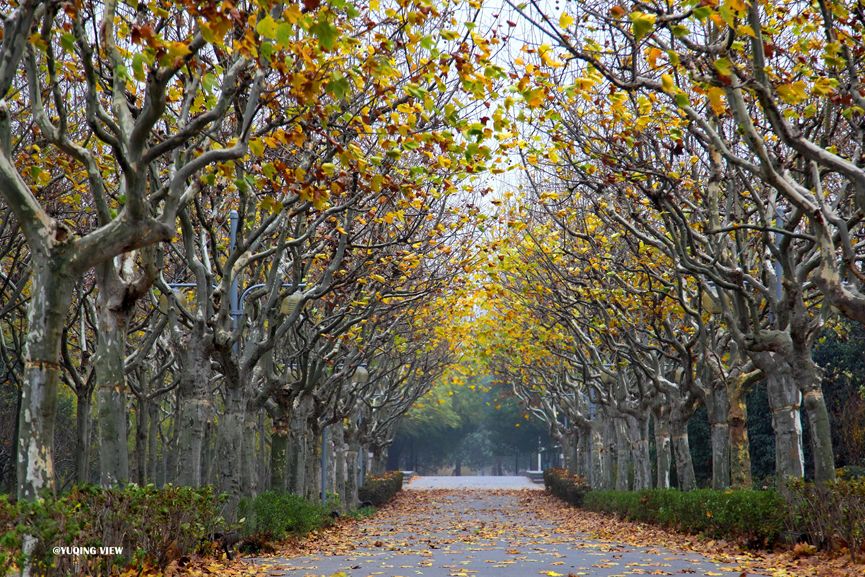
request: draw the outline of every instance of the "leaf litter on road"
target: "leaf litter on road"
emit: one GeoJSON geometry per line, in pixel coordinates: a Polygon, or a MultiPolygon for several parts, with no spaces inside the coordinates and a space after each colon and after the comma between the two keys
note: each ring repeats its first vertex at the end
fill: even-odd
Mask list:
{"type": "Polygon", "coordinates": [[[274,554],[231,562],[208,560],[206,564],[190,567],[177,575],[277,576],[296,577],[405,577],[412,576],[449,577],[482,577],[486,575],[546,575],[550,577],[658,575],[694,575],[698,577],[746,577],[760,575],[775,577],[863,577],[863,566],[851,565],[844,556],[832,557],[817,553],[799,557],[792,551],[747,551],[732,543],[683,534],[570,507],[548,494],[537,491],[430,491],[405,491],[372,517],[361,520],[343,519],[333,527],[312,533],[308,538],[281,543],[274,554]]]}

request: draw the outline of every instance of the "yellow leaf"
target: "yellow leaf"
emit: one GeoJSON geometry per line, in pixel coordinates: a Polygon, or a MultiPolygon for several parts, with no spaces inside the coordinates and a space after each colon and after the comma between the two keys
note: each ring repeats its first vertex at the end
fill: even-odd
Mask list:
{"type": "Polygon", "coordinates": [[[803,81],[797,81],[792,83],[783,84],[777,87],[777,91],[782,100],[787,103],[794,105],[804,101],[807,97],[807,84],[803,81]]]}
{"type": "Polygon", "coordinates": [[[563,12],[560,17],[559,24],[561,28],[566,29],[570,28],[574,24],[575,20],[573,17],[566,12],[563,12]]]}
{"type": "Polygon", "coordinates": [[[673,79],[671,75],[667,74],[663,74],[661,77],[662,87],[663,91],[669,93],[674,92],[676,87],[673,79]]]}
{"type": "Polygon", "coordinates": [[[256,138],[249,141],[249,148],[252,153],[256,156],[261,156],[264,151],[264,144],[261,140],[256,138]]]}
{"type": "Polygon", "coordinates": [[[722,115],[726,109],[726,106],[724,100],[724,90],[719,87],[711,87],[708,92],[709,102],[713,112],[717,115],[722,115]]]}

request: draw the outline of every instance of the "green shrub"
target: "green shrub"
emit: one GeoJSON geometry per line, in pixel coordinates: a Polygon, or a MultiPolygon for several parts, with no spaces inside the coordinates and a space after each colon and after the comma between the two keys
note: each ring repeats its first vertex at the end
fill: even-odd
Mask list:
{"type": "Polygon", "coordinates": [[[544,480],[545,488],[554,495],[574,506],[581,506],[586,495],[590,489],[584,478],[577,475],[570,474],[567,470],[558,468],[544,470],[544,480]]]}
{"type": "Polygon", "coordinates": [[[738,541],[752,547],[768,547],[775,543],[784,531],[787,515],[786,503],[781,495],[773,490],[718,490],[706,489],[684,492],[673,489],[652,489],[639,491],[590,491],[584,498],[583,507],[593,511],[617,515],[623,519],[656,524],[678,531],[703,534],[710,537],[738,541]]]}
{"type": "Polygon", "coordinates": [[[28,561],[35,575],[106,574],[115,569],[148,565],[163,568],[174,558],[194,551],[207,535],[220,529],[223,524],[219,511],[222,501],[211,488],[163,487],[129,485],[123,488],[104,489],[92,486],[75,487],[70,492],[59,497],[13,504],[4,499],[0,500],[0,569],[7,570],[12,564],[19,566],[25,561],[22,549],[24,535],[35,536],[36,545],[28,561]],[[87,547],[123,547],[122,555],[111,557],[96,555],[55,555],[52,548],[64,546],[87,547]]]}
{"type": "Polygon", "coordinates": [[[290,535],[305,535],[328,524],[330,520],[328,507],[309,502],[302,497],[294,494],[273,491],[269,491],[252,498],[241,502],[240,511],[245,520],[244,532],[249,535],[257,535],[268,540],[281,540],[290,535]]]}
{"type": "Polygon", "coordinates": [[[358,490],[358,497],[361,503],[367,502],[376,507],[383,505],[388,502],[401,490],[403,482],[403,474],[399,471],[391,471],[379,476],[368,476],[365,481],[364,485],[358,490]]]}

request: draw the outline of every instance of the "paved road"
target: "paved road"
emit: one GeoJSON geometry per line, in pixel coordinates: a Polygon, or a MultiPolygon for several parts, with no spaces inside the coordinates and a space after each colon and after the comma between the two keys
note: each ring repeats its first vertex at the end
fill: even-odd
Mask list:
{"type": "Polygon", "coordinates": [[[346,534],[322,544],[322,550],[301,557],[261,559],[271,576],[294,577],[342,576],[359,577],[530,577],[545,575],[550,577],[660,575],[684,577],[739,577],[740,571],[734,567],[722,567],[695,553],[673,552],[649,545],[642,547],[593,540],[562,531],[532,514],[533,492],[515,491],[407,491],[396,503],[357,525],[346,534]]]}
{"type": "Polygon", "coordinates": [[[543,489],[543,484],[536,484],[524,476],[420,476],[414,478],[406,485],[406,489],[417,490],[448,489],[453,490],[500,490],[543,489]]]}

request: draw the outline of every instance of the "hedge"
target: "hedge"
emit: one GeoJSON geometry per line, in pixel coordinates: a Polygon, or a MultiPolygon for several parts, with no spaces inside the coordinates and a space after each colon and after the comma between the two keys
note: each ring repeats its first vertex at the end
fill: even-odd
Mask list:
{"type": "Polygon", "coordinates": [[[574,506],[582,506],[585,495],[591,490],[584,477],[570,474],[567,470],[558,468],[544,470],[544,484],[546,489],[554,495],[574,506]]]}
{"type": "Polygon", "coordinates": [[[245,521],[243,529],[246,535],[254,535],[265,540],[282,540],[290,534],[300,536],[305,535],[330,523],[331,519],[329,507],[311,502],[295,494],[271,491],[260,494],[253,498],[241,501],[240,512],[245,521]]]}
{"type": "Polygon", "coordinates": [[[22,545],[25,535],[36,537],[36,546],[29,560],[34,575],[61,576],[80,574],[107,574],[116,569],[150,566],[163,568],[172,560],[192,552],[214,532],[221,530],[224,524],[219,513],[222,501],[210,488],[136,486],[132,484],[122,488],[76,487],[60,497],[14,503],[0,496],[0,575],[4,575],[14,566],[20,567],[25,560],[22,545]],[[87,555],[54,555],[53,547],[123,547],[123,554],[115,556],[87,555]]]}
{"type": "Polygon", "coordinates": [[[390,471],[378,476],[368,476],[365,481],[364,485],[358,490],[358,497],[361,503],[368,503],[374,506],[378,507],[388,502],[401,490],[403,482],[403,474],[399,471],[390,471]]]}
{"type": "MultiPolygon", "coordinates": [[[[670,529],[740,542],[751,547],[769,547],[779,540],[785,531],[789,519],[785,499],[775,490],[721,490],[703,489],[686,492],[673,489],[649,489],[640,491],[585,490],[582,495],[580,507],[592,511],[616,515],[623,519],[657,524],[670,529]]],[[[572,504],[573,498],[561,497],[562,487],[572,487],[578,478],[558,470],[550,471],[548,486],[551,492],[572,504]]]]}

